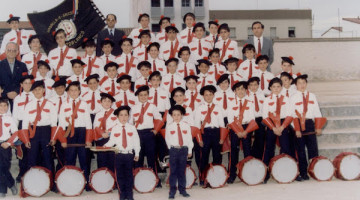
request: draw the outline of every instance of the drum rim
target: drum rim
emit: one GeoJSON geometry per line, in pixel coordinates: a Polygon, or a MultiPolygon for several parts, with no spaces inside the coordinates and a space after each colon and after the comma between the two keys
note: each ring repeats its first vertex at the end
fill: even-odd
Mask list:
{"type": "Polygon", "coordinates": [[[215,187],[214,187],[209,184],[212,189],[220,188],[225,186],[226,183],[228,178],[229,178],[229,175],[224,165],[220,164],[210,164],[210,166],[206,172],[205,181],[205,186],[208,182],[209,183],[207,179],[208,173],[210,168],[214,167],[215,166],[219,166],[223,168],[226,174],[226,177],[224,183],[219,186],[215,187]]]}
{"type": "Polygon", "coordinates": [[[266,177],[267,171],[267,167],[263,161],[259,159],[252,156],[248,156],[242,160],[236,165],[238,169],[238,173],[237,175],[241,181],[245,183],[245,184],[249,186],[253,186],[258,185],[263,183],[266,177]],[[265,171],[264,175],[260,182],[255,184],[250,184],[243,180],[241,173],[240,167],[242,169],[244,166],[246,162],[250,161],[251,160],[255,160],[259,161],[263,164],[265,171]]]}
{"type": "Polygon", "coordinates": [[[360,156],[356,153],[350,152],[343,152],[341,153],[335,157],[333,162],[335,169],[335,176],[339,179],[347,181],[356,180],[360,179],[360,172],[359,174],[356,178],[352,179],[345,179],[343,175],[340,170],[340,166],[342,162],[344,157],[351,155],[357,156],[360,160],[360,156]]]}
{"type": "Polygon", "coordinates": [[[187,165],[186,169],[190,169],[192,171],[194,175],[194,179],[191,184],[190,186],[186,187],[186,189],[191,189],[192,188],[194,184],[197,179],[197,177],[194,169],[189,165],[187,165]]]}
{"type": "Polygon", "coordinates": [[[70,165],[64,165],[56,174],[55,176],[55,180],[56,186],[59,192],[62,196],[71,197],[73,197],[81,195],[85,188],[86,182],[85,175],[84,177],[84,172],[78,167],[70,165]],[[62,192],[59,188],[58,183],[57,185],[57,180],[61,173],[66,170],[66,169],[79,171],[82,175],[84,179],[84,184],[81,190],[82,191],[78,191],[80,192],[74,195],[67,195],[62,192]]]}
{"type": "Polygon", "coordinates": [[[136,168],[133,174],[134,182],[134,189],[141,194],[150,193],[152,193],[155,189],[159,182],[159,179],[154,171],[150,168],[142,167],[138,167],[140,168],[136,168]],[[150,171],[155,175],[156,181],[155,185],[154,186],[151,190],[146,192],[142,192],[137,189],[135,185],[135,178],[137,174],[141,171],[143,170],[150,171]]]}
{"type": "Polygon", "coordinates": [[[289,155],[284,153],[280,154],[276,156],[275,156],[270,160],[269,165],[269,170],[271,175],[274,180],[280,184],[286,184],[294,182],[296,178],[299,174],[300,173],[299,171],[299,167],[297,161],[289,155]],[[296,175],[291,181],[287,182],[281,182],[276,179],[273,175],[272,172],[272,168],[276,161],[284,157],[285,157],[289,158],[295,162],[296,163],[297,173],[296,175]]]}
{"type": "Polygon", "coordinates": [[[319,156],[312,158],[312,159],[309,165],[308,170],[309,175],[314,179],[318,181],[331,181],[335,174],[336,169],[335,168],[334,163],[328,158],[324,156],[319,156]],[[330,178],[329,178],[325,180],[320,180],[315,176],[314,169],[317,162],[321,160],[327,160],[332,164],[333,168],[333,172],[330,178]]]}
{"type": "Polygon", "coordinates": [[[35,197],[40,197],[48,193],[52,187],[53,185],[52,172],[48,169],[44,167],[40,166],[34,166],[32,167],[26,171],[22,178],[21,179],[21,185],[25,193],[30,196],[35,197]],[[25,175],[32,169],[37,169],[45,171],[48,175],[49,176],[50,186],[46,191],[45,193],[39,196],[33,196],[26,192],[25,188],[24,187],[24,179],[25,175]]]}
{"type": "Polygon", "coordinates": [[[114,189],[116,182],[115,176],[113,172],[109,169],[106,167],[102,167],[92,171],[89,178],[89,187],[96,193],[101,194],[105,194],[110,192],[114,189]],[[92,179],[95,174],[100,171],[102,171],[105,170],[113,177],[114,181],[112,188],[113,189],[111,189],[106,192],[100,192],[95,189],[92,184],[92,179]]]}

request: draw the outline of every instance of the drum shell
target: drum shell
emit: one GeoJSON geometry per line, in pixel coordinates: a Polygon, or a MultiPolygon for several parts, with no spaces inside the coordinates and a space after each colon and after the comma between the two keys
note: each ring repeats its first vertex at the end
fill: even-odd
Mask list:
{"type": "Polygon", "coordinates": [[[82,170],[79,168],[75,166],[67,165],[66,165],[58,171],[55,176],[55,182],[57,186],[57,188],[60,194],[64,196],[72,197],[81,195],[84,189],[85,189],[86,181],[85,177],[82,170]],[[58,182],[57,181],[59,177],[61,174],[62,173],[66,170],[68,169],[69,170],[74,170],[79,171],[82,175],[84,179],[84,185],[82,187],[81,192],[80,190],[77,194],[73,195],[68,195],[63,192],[65,191],[61,191],[58,185],[58,182]]]}
{"type": "Polygon", "coordinates": [[[223,165],[213,164],[215,165],[211,164],[210,165],[206,172],[205,185],[208,183],[209,183],[210,187],[214,189],[216,188],[220,188],[224,186],[225,185],[227,180],[229,176],[226,169],[223,165]],[[215,186],[211,186],[211,184],[208,179],[208,177],[209,171],[214,167],[222,167],[224,169],[225,173],[224,176],[225,174],[225,178],[226,177],[224,182],[223,183],[216,187],[215,186]]]}
{"type": "Polygon", "coordinates": [[[114,173],[112,171],[105,167],[101,167],[103,168],[99,168],[95,170],[90,174],[90,179],[89,177],[90,182],[89,185],[91,189],[95,192],[99,194],[105,194],[111,192],[113,188],[114,188],[116,183],[116,179],[114,173]],[[114,185],[113,183],[112,189],[108,190],[110,191],[104,192],[100,192],[95,188],[94,187],[92,183],[92,179],[94,175],[98,172],[102,171],[105,170],[112,176],[114,180],[114,185]]]}
{"type": "Polygon", "coordinates": [[[260,160],[251,156],[248,156],[242,160],[237,164],[238,174],[239,179],[246,184],[250,186],[258,185],[262,183],[263,183],[264,179],[265,181],[266,176],[266,172],[267,166],[260,160]],[[248,161],[252,160],[254,159],[260,161],[262,163],[263,163],[265,171],[264,175],[260,182],[256,184],[250,184],[246,182],[247,181],[243,179],[242,174],[243,173],[241,173],[244,166],[248,161]]]}
{"type": "MultiPolygon", "coordinates": [[[[340,166],[343,158],[349,155],[353,155],[359,157],[360,159],[360,156],[358,154],[350,152],[343,152],[336,156],[334,160],[333,159],[333,163],[335,168],[335,177],[339,179],[345,180],[349,180],[347,179],[345,179],[340,170],[340,166]]],[[[356,180],[360,179],[360,173],[359,176],[356,178],[352,180],[356,180]]]]}
{"type": "Polygon", "coordinates": [[[299,174],[299,168],[297,162],[295,160],[295,159],[288,155],[283,153],[283,154],[278,155],[274,157],[270,160],[269,166],[269,170],[272,176],[276,182],[283,184],[285,184],[293,182],[299,174]],[[288,182],[281,182],[276,179],[273,175],[272,173],[272,169],[276,161],[282,158],[283,158],[286,157],[292,160],[296,163],[297,168],[297,173],[295,177],[291,180],[288,182]]]}
{"type": "MultiPolygon", "coordinates": [[[[40,197],[48,193],[52,187],[53,185],[53,179],[52,172],[48,169],[44,167],[38,166],[33,166],[35,167],[31,167],[23,176],[21,180],[21,184],[23,188],[24,184],[24,177],[26,177],[26,174],[30,172],[31,169],[38,169],[44,171],[48,174],[50,183],[50,186],[45,193],[35,197],[40,197]]],[[[26,188],[24,188],[24,191],[26,195],[32,196],[32,195],[26,192],[26,188]]]]}
{"type": "Polygon", "coordinates": [[[140,168],[136,168],[133,173],[134,179],[134,189],[138,192],[142,194],[146,193],[150,193],[153,192],[158,184],[159,180],[155,173],[154,172],[151,168],[141,167],[140,168]],[[148,190],[150,191],[143,192],[141,191],[137,188],[136,189],[135,178],[140,171],[144,170],[151,171],[154,175],[156,179],[156,182],[152,188],[153,189],[148,190]]]}
{"type": "MultiPolygon", "coordinates": [[[[322,181],[317,178],[315,173],[314,170],[316,163],[320,160],[325,159],[330,161],[330,163],[332,163],[329,159],[323,156],[318,156],[314,158],[313,158],[310,164],[309,163],[308,171],[309,175],[314,179],[318,181],[322,181]]],[[[334,171],[332,176],[328,179],[323,181],[331,181],[331,180],[333,177],[335,173],[335,168],[334,166],[334,171]]]]}

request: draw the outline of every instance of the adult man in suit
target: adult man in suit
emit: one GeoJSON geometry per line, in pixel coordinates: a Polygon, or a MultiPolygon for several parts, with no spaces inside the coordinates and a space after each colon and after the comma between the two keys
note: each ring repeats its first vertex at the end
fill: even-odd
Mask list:
{"type": "Polygon", "coordinates": [[[115,15],[113,14],[108,14],[106,18],[107,26],[108,27],[98,33],[97,40],[96,52],[96,56],[100,57],[103,54],[101,46],[101,40],[102,42],[105,38],[109,38],[109,39],[114,42],[114,46],[112,51],[111,53],[115,56],[121,55],[122,51],[119,45],[119,42],[125,34],[124,32],[115,28],[115,24],[117,23],[117,19],[115,15]]]}
{"type": "Polygon", "coordinates": [[[23,75],[27,73],[28,73],[27,68],[25,64],[17,60],[15,60],[19,50],[19,46],[15,43],[13,42],[9,42],[6,46],[5,51],[6,55],[6,59],[2,60],[0,63],[0,84],[3,88],[3,93],[0,95],[3,97],[7,97],[10,101],[11,109],[12,111],[12,107],[13,99],[19,94],[20,90],[20,80],[23,75]]]}
{"type": "MultiPolygon", "coordinates": [[[[255,47],[257,55],[261,54],[262,55],[267,55],[269,58],[269,64],[267,70],[270,71],[271,71],[270,66],[273,62],[274,58],[273,44],[271,39],[264,37],[263,38],[264,25],[259,21],[255,21],[252,25],[252,31],[254,36],[250,37],[245,43],[249,44],[253,44],[255,47]]],[[[245,55],[244,58],[245,60],[245,55]]]]}

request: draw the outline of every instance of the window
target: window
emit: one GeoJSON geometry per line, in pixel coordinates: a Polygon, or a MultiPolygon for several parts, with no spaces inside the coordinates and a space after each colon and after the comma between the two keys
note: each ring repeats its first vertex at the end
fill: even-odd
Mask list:
{"type": "Polygon", "coordinates": [[[173,0],[165,0],[165,7],[173,7],[173,0]]]}
{"type": "Polygon", "coordinates": [[[160,7],[160,0],[151,0],[151,7],[160,7]]]}
{"type": "Polygon", "coordinates": [[[253,36],[252,27],[248,27],[247,34],[248,32],[248,38],[249,38],[253,36]]]}
{"type": "Polygon", "coordinates": [[[190,7],[190,0],[182,0],[182,7],[190,7]]]}
{"type": "Polygon", "coordinates": [[[230,27],[230,36],[228,36],[232,39],[236,39],[236,28],[234,27],[230,27]]]}
{"type": "Polygon", "coordinates": [[[203,0],[195,0],[195,7],[203,7],[203,0]]]}
{"type": "Polygon", "coordinates": [[[296,37],[295,32],[295,27],[289,27],[288,30],[288,36],[289,38],[294,37],[295,38],[296,37]]]}
{"type": "Polygon", "coordinates": [[[152,32],[160,32],[161,27],[160,26],[157,22],[156,24],[152,24],[151,26],[152,28],[151,27],[152,32]]]}
{"type": "Polygon", "coordinates": [[[270,27],[270,38],[273,39],[277,38],[276,33],[276,27],[270,27]]]}

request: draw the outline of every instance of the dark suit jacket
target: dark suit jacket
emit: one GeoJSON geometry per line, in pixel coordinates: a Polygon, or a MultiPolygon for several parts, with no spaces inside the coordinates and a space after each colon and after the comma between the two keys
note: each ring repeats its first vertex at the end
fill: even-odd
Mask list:
{"type": "MultiPolygon", "coordinates": [[[[263,37],[263,42],[261,51],[261,55],[267,55],[269,58],[269,66],[273,63],[274,57],[273,45],[272,40],[269,39],[265,37],[263,37]]],[[[248,40],[247,39],[245,43],[254,45],[254,39],[252,35],[248,40]]],[[[244,58],[245,60],[245,55],[244,58]]]]}
{"type": "Polygon", "coordinates": [[[101,41],[102,41],[106,38],[108,38],[114,42],[114,47],[112,51],[112,54],[116,56],[120,55],[122,52],[122,51],[119,45],[119,42],[125,34],[123,31],[116,29],[115,30],[114,36],[111,36],[110,37],[108,28],[106,28],[104,29],[98,33],[97,39],[96,56],[101,56],[103,53],[101,47],[101,41]]]}
{"type": "Polygon", "coordinates": [[[24,72],[28,72],[27,68],[25,64],[17,60],[15,61],[13,73],[11,73],[10,65],[9,64],[7,59],[3,59],[5,60],[0,61],[0,84],[4,90],[2,94],[3,97],[7,97],[6,93],[13,91],[19,93],[20,87],[20,80],[24,72]]]}

